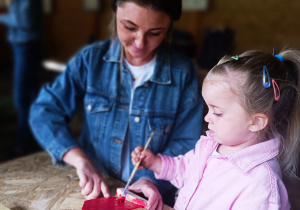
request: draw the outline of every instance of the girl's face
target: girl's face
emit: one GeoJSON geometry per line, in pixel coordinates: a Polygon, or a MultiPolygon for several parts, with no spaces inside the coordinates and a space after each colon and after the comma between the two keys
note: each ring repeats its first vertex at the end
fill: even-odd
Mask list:
{"type": "Polygon", "coordinates": [[[209,111],[208,112],[204,119],[208,123],[208,127],[211,132],[213,137],[215,141],[219,143],[218,151],[223,154],[229,154],[238,151],[254,144],[255,136],[249,129],[252,123],[251,119],[245,110],[240,104],[238,96],[231,91],[229,85],[226,81],[221,78],[215,78],[210,79],[205,79],[203,85],[202,90],[202,94],[205,101],[208,106],[209,111]]]}
{"type": "Polygon", "coordinates": [[[141,7],[131,2],[127,2],[122,6],[117,8],[116,16],[117,28],[117,33],[125,52],[126,59],[133,65],[139,66],[148,63],[155,56],[157,47],[161,44],[165,37],[170,27],[171,21],[170,17],[165,13],[157,11],[152,10],[148,8],[141,7]]]}

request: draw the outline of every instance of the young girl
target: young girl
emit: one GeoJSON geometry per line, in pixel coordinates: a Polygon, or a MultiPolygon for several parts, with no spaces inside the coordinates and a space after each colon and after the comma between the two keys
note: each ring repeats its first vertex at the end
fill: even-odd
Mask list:
{"type": "Polygon", "coordinates": [[[205,117],[209,130],[206,136],[202,136],[194,149],[183,156],[171,157],[160,154],[154,155],[150,150],[142,151],[144,147],[137,147],[132,153],[132,159],[133,165],[142,157],[141,168],[147,168],[155,172],[156,178],[168,180],[180,190],[174,209],[188,209],[290,209],[288,195],[281,177],[282,173],[290,177],[295,177],[298,162],[300,135],[300,102],[299,93],[300,51],[289,49],[273,55],[255,51],[248,51],[238,56],[230,57],[226,56],[209,72],[204,80],[202,90],[203,97],[208,107],[208,112],[205,117]]]}

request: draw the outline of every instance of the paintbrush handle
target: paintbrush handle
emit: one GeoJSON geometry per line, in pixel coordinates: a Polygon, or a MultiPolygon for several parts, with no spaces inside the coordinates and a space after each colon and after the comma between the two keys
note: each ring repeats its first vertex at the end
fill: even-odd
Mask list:
{"type": "MultiPolygon", "coordinates": [[[[154,134],[154,133],[153,131],[148,139],[146,144],[143,150],[144,152],[146,150],[149,145],[149,144],[151,141],[154,134]]],[[[139,160],[139,162],[140,162],[140,161],[139,160]]]]}
{"type": "MultiPolygon", "coordinates": [[[[129,178],[124,190],[123,195],[125,195],[125,197],[128,191],[129,185],[131,182],[133,178],[134,177],[137,170],[142,160],[141,158],[135,165],[135,166],[129,178]]],[[[149,144],[152,139],[154,132],[152,132],[146,143],[146,144],[143,150],[144,151],[146,150],[149,144]]]]}

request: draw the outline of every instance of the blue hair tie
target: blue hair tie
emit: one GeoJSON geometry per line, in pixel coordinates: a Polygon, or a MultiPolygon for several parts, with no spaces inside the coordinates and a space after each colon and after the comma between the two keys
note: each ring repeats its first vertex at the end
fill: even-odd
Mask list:
{"type": "Polygon", "coordinates": [[[278,58],[281,62],[284,62],[285,61],[283,57],[279,54],[275,54],[275,46],[273,49],[273,56],[278,58]]]}
{"type": "Polygon", "coordinates": [[[276,57],[282,62],[284,62],[284,58],[279,54],[277,54],[273,56],[276,57]]]}

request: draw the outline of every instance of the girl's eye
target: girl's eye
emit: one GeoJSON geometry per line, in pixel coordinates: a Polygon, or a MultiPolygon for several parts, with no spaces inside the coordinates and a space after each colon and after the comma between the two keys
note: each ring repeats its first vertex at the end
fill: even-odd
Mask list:
{"type": "Polygon", "coordinates": [[[217,113],[213,113],[214,115],[218,117],[222,117],[222,114],[217,113]]]}

